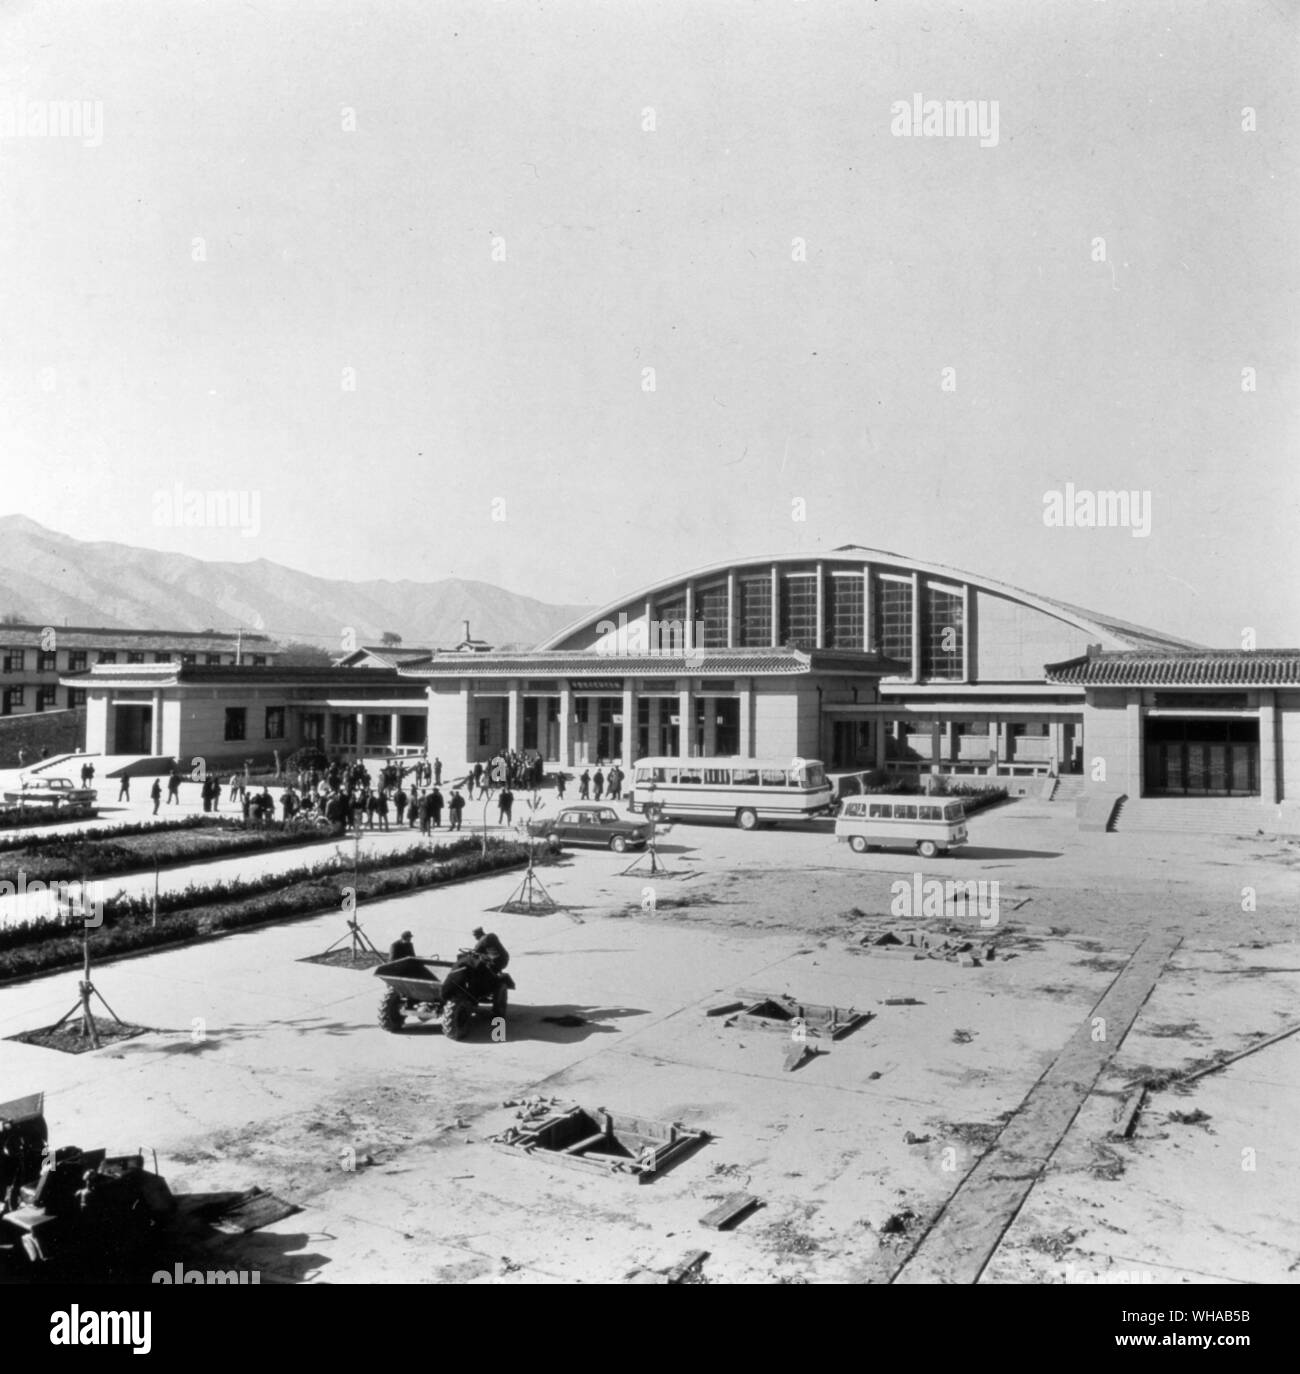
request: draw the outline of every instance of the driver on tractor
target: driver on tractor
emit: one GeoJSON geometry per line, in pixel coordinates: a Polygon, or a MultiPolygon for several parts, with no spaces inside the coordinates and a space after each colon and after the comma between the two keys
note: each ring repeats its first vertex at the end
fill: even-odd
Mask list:
{"type": "Polygon", "coordinates": [[[504,971],[509,962],[509,953],[495,933],[486,933],[482,927],[476,927],[472,933],[476,941],[473,947],[473,953],[481,956],[487,967],[493,972],[498,974],[504,971]]]}

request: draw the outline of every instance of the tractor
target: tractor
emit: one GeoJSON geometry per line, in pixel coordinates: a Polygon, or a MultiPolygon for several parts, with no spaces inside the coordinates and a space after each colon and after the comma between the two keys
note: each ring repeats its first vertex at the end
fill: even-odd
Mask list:
{"type": "Polygon", "coordinates": [[[445,1036],[456,1041],[466,1037],[478,1006],[490,1005],[493,1018],[506,1018],[509,991],[515,988],[514,980],[485,956],[466,949],[454,962],[413,956],[383,964],[373,971],[386,985],[379,1008],[379,1025],[388,1032],[400,1033],[409,1014],[423,1023],[437,1018],[445,1036]]]}

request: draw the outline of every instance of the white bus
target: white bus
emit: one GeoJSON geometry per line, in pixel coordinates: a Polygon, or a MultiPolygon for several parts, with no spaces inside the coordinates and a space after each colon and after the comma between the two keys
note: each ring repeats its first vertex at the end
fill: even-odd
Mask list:
{"type": "Polygon", "coordinates": [[[906,799],[868,796],[846,798],[836,819],[835,832],[838,841],[847,841],[855,852],[864,853],[873,848],[914,847],[923,857],[931,858],[967,842],[964,806],[960,801],[911,797],[906,799]]]}
{"type": "Polygon", "coordinates": [[[630,811],[640,812],[648,800],[661,808],[662,819],[730,818],[742,829],[753,830],[760,821],[803,819],[831,811],[834,792],[820,760],[798,758],[754,759],[733,757],[695,758],[650,757],[636,761],[628,803],[630,811]]]}

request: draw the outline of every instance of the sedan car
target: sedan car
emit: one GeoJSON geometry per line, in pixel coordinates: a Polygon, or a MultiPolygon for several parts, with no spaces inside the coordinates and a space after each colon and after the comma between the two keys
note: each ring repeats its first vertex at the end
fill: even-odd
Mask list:
{"type": "Polygon", "coordinates": [[[650,827],[645,822],[623,819],[613,808],[597,805],[563,806],[555,818],[529,823],[528,830],[531,835],[545,838],[550,848],[555,851],[565,844],[606,847],[620,853],[629,847],[642,847],[649,841],[650,827]]]}
{"type": "Polygon", "coordinates": [[[21,790],[4,792],[5,802],[55,806],[94,803],[98,792],[91,788],[79,787],[67,778],[60,777],[40,778],[24,778],[21,783],[21,790]]]}

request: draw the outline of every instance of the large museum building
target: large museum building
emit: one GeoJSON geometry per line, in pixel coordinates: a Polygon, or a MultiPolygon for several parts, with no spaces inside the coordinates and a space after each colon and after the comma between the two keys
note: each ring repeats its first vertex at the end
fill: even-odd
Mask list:
{"type": "Polygon", "coordinates": [[[100,665],[68,682],[87,691],[87,750],[113,754],[123,738],[147,739],[157,756],[233,760],[314,744],[346,754],[433,751],[451,764],[486,759],[502,748],[538,752],[552,765],[573,768],[656,755],[822,758],[830,770],[1018,778],[1079,776],[1081,786],[1100,795],[1249,798],[1273,807],[1300,795],[1300,711],[1300,650],[1217,651],[984,577],[878,550],[849,545],[820,557],[783,555],[712,565],[620,597],[528,652],[441,652],[391,668],[236,668],[193,665],[100,665]]]}

